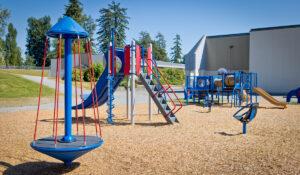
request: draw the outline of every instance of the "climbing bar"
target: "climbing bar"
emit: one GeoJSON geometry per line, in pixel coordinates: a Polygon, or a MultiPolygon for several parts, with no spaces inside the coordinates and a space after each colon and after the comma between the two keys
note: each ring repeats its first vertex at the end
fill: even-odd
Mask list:
{"type": "Polygon", "coordinates": [[[79,60],[80,74],[80,85],[81,95],[80,93],[82,108],[82,116],[83,128],[84,144],[86,144],[86,136],[85,121],[85,113],[84,102],[83,93],[83,89],[82,80],[83,82],[82,73],[82,62],[80,52],[80,47],[81,49],[80,42],[80,38],[78,35],[77,40],[77,51],[79,60]]]}
{"type": "Polygon", "coordinates": [[[78,101],[77,97],[78,99],[77,90],[77,78],[76,63],[76,44],[74,41],[73,48],[73,57],[74,62],[73,65],[74,63],[73,69],[74,67],[74,74],[75,90],[75,98],[76,108],[75,112],[76,122],[76,132],[78,136],[79,125],[78,127],[78,101]]]}
{"type": "Polygon", "coordinates": [[[89,47],[89,43],[87,40],[86,45],[86,49],[88,57],[89,72],[90,76],[90,86],[92,93],[92,103],[94,119],[96,135],[98,135],[98,130],[96,116],[96,104],[97,98],[95,99],[97,93],[95,91],[94,82],[93,84],[94,80],[94,77],[93,66],[91,62],[91,57],[89,47]]]}
{"type": "MultiPolygon", "coordinates": [[[[102,134],[100,122],[99,109],[98,100],[97,87],[95,83],[95,74],[94,67],[92,66],[92,75],[93,81],[92,81],[94,89],[94,91],[96,102],[97,119],[99,130],[99,134],[101,138],[102,136],[102,134]]],[[[94,65],[93,64],[92,53],[92,49],[90,40],[88,40],[88,49],[89,57],[91,65],[94,65]]]]}
{"type": "Polygon", "coordinates": [[[36,141],[37,133],[37,128],[39,116],[40,110],[40,102],[42,94],[43,81],[44,77],[44,72],[46,61],[47,55],[48,45],[48,41],[49,43],[48,37],[46,37],[44,45],[43,63],[42,66],[42,74],[40,84],[39,90],[38,105],[36,117],[35,123],[34,134],[34,141],[36,141]]]}
{"type": "Polygon", "coordinates": [[[57,105],[56,106],[57,100],[57,85],[58,77],[59,61],[59,53],[60,47],[60,43],[58,40],[57,47],[57,55],[56,59],[57,57],[56,62],[56,72],[55,87],[54,104],[53,119],[53,127],[52,129],[53,133],[52,134],[54,138],[55,135],[55,125],[56,117],[56,113],[57,109],[56,111],[57,105]]]}
{"type": "Polygon", "coordinates": [[[56,103],[56,109],[55,126],[55,137],[54,141],[56,146],[57,141],[58,125],[58,120],[59,104],[59,91],[60,77],[61,61],[61,49],[62,43],[61,45],[62,41],[62,36],[61,34],[59,38],[58,57],[58,68],[57,73],[59,73],[55,76],[57,76],[57,80],[56,84],[57,82],[56,97],[57,95],[56,100],[57,100],[56,103]]]}

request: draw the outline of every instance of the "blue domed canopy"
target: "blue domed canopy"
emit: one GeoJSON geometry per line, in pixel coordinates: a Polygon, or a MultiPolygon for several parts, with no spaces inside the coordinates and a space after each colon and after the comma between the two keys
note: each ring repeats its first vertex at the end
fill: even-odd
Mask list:
{"type": "Polygon", "coordinates": [[[62,34],[62,37],[65,38],[77,38],[78,36],[81,38],[85,38],[89,36],[88,32],[87,32],[74,20],[70,17],[66,16],[64,16],[60,21],[53,26],[52,27],[47,33],[47,36],[57,38],[59,38],[59,35],[62,34]]]}

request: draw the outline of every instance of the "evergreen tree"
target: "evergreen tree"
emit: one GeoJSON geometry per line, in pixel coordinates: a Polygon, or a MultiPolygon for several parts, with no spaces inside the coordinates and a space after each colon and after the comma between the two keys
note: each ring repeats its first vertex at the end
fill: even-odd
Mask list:
{"type": "Polygon", "coordinates": [[[71,17],[80,24],[84,23],[83,22],[83,12],[82,3],[78,0],[69,0],[69,4],[65,6],[65,13],[64,15],[71,17]]]}
{"type": "Polygon", "coordinates": [[[142,31],[138,34],[140,35],[138,40],[136,40],[136,43],[141,46],[145,48],[149,47],[149,44],[153,42],[149,33],[145,31],[142,31]]]}
{"type": "MultiPolygon", "coordinates": [[[[31,57],[34,59],[36,67],[37,66],[42,66],[43,62],[44,51],[46,35],[44,34],[50,29],[51,25],[51,22],[50,24],[51,18],[48,16],[44,16],[44,17],[37,19],[33,17],[28,18],[27,22],[28,22],[26,44],[26,55],[31,57]]],[[[46,62],[46,66],[50,66],[50,60],[47,56],[46,62]]],[[[49,50],[49,43],[48,46],[47,50],[49,50]]]]}
{"type": "Polygon", "coordinates": [[[166,49],[166,41],[162,33],[158,32],[156,36],[156,43],[159,48],[166,49]]]}
{"type": "Polygon", "coordinates": [[[140,35],[138,39],[137,41],[136,39],[136,44],[137,44],[145,48],[144,52],[144,56],[147,57],[147,48],[149,47],[150,43],[152,43],[152,49],[156,48],[155,47],[153,44],[154,44],[153,40],[152,40],[150,35],[149,33],[145,31],[141,31],[139,34],[140,35]]]}
{"type": "Polygon", "coordinates": [[[8,32],[6,36],[5,45],[5,49],[6,53],[5,56],[5,60],[6,66],[10,65],[19,66],[21,65],[21,53],[20,49],[17,45],[16,39],[17,35],[17,31],[14,27],[12,23],[11,22],[8,26],[8,32]]]}
{"type": "Polygon", "coordinates": [[[184,62],[182,58],[182,50],[181,45],[182,45],[181,43],[181,39],[179,34],[176,34],[175,38],[173,39],[174,43],[173,41],[174,46],[170,49],[172,50],[171,55],[171,61],[175,63],[184,63],[184,62]]]}
{"type": "MultiPolygon", "coordinates": [[[[166,42],[163,35],[160,33],[157,34],[156,39],[157,40],[152,40],[150,35],[148,32],[144,31],[143,31],[138,35],[140,35],[138,40],[136,40],[136,43],[139,45],[143,46],[144,48],[148,48],[151,42],[152,46],[152,48],[153,56],[154,56],[156,60],[167,61],[169,61],[168,60],[165,48],[166,48],[166,42]]],[[[147,55],[145,52],[145,56],[147,55]]]]}
{"type": "Polygon", "coordinates": [[[5,65],[5,42],[1,37],[0,40],[0,65],[5,65]]]}
{"type": "Polygon", "coordinates": [[[0,7],[0,65],[4,65],[5,63],[5,54],[6,56],[5,49],[5,42],[3,38],[1,38],[5,35],[5,31],[7,24],[8,19],[10,15],[10,14],[9,10],[5,9],[0,7]]]}
{"type": "Polygon", "coordinates": [[[94,21],[91,16],[84,15],[83,17],[83,21],[82,25],[85,30],[89,33],[91,42],[92,44],[92,49],[94,53],[96,49],[95,47],[94,38],[94,36],[93,38],[96,27],[96,25],[94,21]]]}
{"type": "Polygon", "coordinates": [[[4,36],[6,27],[7,25],[7,21],[10,15],[10,14],[9,10],[5,9],[0,7],[0,37],[4,36]]]}
{"type": "Polygon", "coordinates": [[[100,18],[96,20],[98,24],[99,29],[97,33],[98,34],[98,38],[97,39],[100,46],[101,51],[104,53],[107,51],[108,45],[110,41],[111,29],[114,28],[116,32],[115,39],[116,48],[117,47],[123,47],[125,42],[126,37],[126,33],[124,32],[128,29],[129,20],[128,22],[129,17],[127,15],[127,8],[122,8],[120,4],[115,2],[116,1],[112,1],[112,3],[108,5],[108,8],[103,8],[99,10],[100,14],[100,18]]]}
{"type": "MultiPolygon", "coordinates": [[[[82,26],[89,34],[93,48],[95,46],[94,42],[94,38],[93,38],[96,27],[95,21],[91,18],[93,17],[87,15],[83,13],[83,9],[82,4],[79,0],[69,0],[69,4],[65,6],[65,14],[63,14],[72,18],[82,26]]],[[[82,50],[84,46],[82,43],[82,50]]],[[[56,49],[56,44],[55,47],[56,49]]],[[[95,50],[94,48],[93,51],[95,50]]]]}
{"type": "Polygon", "coordinates": [[[164,61],[168,61],[166,50],[166,40],[165,40],[163,35],[159,32],[156,36],[156,40],[152,43],[154,43],[153,46],[153,53],[156,59],[159,60],[164,61]]]}

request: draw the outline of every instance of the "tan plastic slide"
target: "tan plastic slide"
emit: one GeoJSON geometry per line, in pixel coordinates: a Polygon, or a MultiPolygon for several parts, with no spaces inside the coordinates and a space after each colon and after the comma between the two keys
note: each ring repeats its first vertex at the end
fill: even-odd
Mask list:
{"type": "Polygon", "coordinates": [[[288,106],[286,106],[287,104],[283,102],[281,102],[277,100],[264,90],[262,88],[256,87],[257,88],[253,88],[253,92],[256,93],[261,96],[272,104],[276,106],[283,107],[281,108],[285,108],[288,106]]]}

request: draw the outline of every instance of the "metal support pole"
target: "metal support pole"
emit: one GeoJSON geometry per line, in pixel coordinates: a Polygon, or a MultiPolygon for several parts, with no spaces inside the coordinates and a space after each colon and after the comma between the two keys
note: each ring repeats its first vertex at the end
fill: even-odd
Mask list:
{"type": "Polygon", "coordinates": [[[243,122],[243,134],[246,134],[247,128],[247,123],[245,122],[243,122]]]}
{"type": "Polygon", "coordinates": [[[130,78],[131,82],[131,103],[130,101],[131,107],[131,124],[133,125],[135,124],[134,113],[135,97],[135,75],[136,71],[135,68],[136,56],[135,51],[136,53],[136,48],[135,41],[132,41],[131,46],[131,80],[130,78]]]}
{"type": "Polygon", "coordinates": [[[129,104],[130,103],[129,100],[130,86],[130,75],[127,80],[126,93],[126,116],[128,120],[130,118],[129,115],[130,117],[129,112],[130,111],[129,104]]]}
{"type": "MultiPolygon", "coordinates": [[[[149,121],[153,120],[152,119],[152,101],[150,93],[149,92],[148,97],[149,101],[148,99],[149,106],[149,121]]],[[[152,46],[151,42],[149,48],[150,46],[150,53],[147,53],[151,55],[150,56],[151,61],[149,65],[150,67],[151,65],[151,70],[153,71],[152,66],[153,68],[152,59],[153,59],[152,56],[152,46]]],[[[153,72],[150,74],[149,75],[151,82],[152,80],[152,74],[153,72]]]]}
{"type": "Polygon", "coordinates": [[[65,83],[64,90],[65,94],[64,98],[65,102],[65,134],[62,140],[62,141],[66,142],[70,142],[74,141],[74,137],[72,135],[72,39],[70,38],[65,38],[65,54],[64,63],[65,69],[64,77],[65,83]]]}
{"type": "Polygon", "coordinates": [[[115,72],[115,51],[114,34],[114,29],[112,29],[111,32],[111,40],[110,45],[108,51],[108,78],[108,113],[107,122],[110,124],[114,124],[114,123],[113,119],[114,115],[112,112],[112,111],[114,107],[113,101],[114,99],[113,88],[113,84],[115,72]],[[110,54],[110,48],[112,48],[112,53],[110,57],[110,54]]]}

